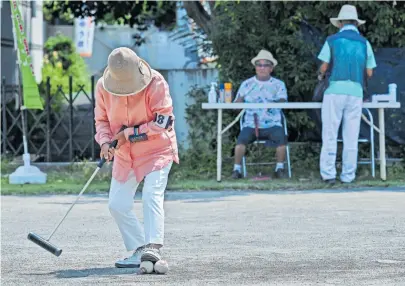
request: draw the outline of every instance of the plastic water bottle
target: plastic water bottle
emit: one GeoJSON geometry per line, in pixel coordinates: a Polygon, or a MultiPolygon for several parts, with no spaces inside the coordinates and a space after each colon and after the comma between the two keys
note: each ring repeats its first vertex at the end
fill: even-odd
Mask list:
{"type": "Polygon", "coordinates": [[[224,83],[221,83],[219,86],[219,102],[221,103],[225,103],[225,92],[224,83]]]}
{"type": "Polygon", "coordinates": [[[211,88],[208,95],[208,99],[209,103],[215,103],[217,102],[217,98],[216,85],[218,85],[214,82],[211,83],[211,88]]]}

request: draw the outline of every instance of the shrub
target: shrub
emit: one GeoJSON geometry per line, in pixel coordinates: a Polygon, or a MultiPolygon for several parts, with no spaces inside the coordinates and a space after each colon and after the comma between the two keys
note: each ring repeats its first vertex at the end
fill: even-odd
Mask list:
{"type": "Polygon", "coordinates": [[[48,77],[50,77],[51,90],[51,94],[56,96],[60,102],[62,95],[58,91],[60,86],[62,89],[64,94],[69,94],[69,76],[73,76],[73,87],[72,92],[74,93],[79,91],[82,85],[86,91],[90,89],[90,77],[85,63],[81,56],[76,52],[74,44],[72,40],[64,35],[58,34],[57,36],[51,37],[46,41],[44,49],[44,63],[42,71],[42,77],[43,79],[42,88],[45,88],[45,83],[48,77]]]}

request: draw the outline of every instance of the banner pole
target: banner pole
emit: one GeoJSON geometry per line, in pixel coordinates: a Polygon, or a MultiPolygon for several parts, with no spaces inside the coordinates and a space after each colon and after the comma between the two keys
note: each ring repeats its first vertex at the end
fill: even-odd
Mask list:
{"type": "Polygon", "coordinates": [[[18,50],[17,41],[17,34],[15,28],[15,20],[13,15],[12,17],[14,45],[14,49],[17,55],[17,59],[16,62],[17,66],[16,79],[18,87],[20,106],[19,105],[21,116],[22,121],[23,141],[24,153],[23,157],[25,166],[29,166],[30,164],[30,156],[28,152],[28,146],[26,133],[25,114],[25,108],[23,102],[24,98],[23,100],[21,85],[21,61],[20,54],[18,50]]]}
{"type": "MultiPolygon", "coordinates": [[[[24,93],[28,87],[28,86],[24,84],[24,75],[22,71],[22,61],[18,41],[22,41],[17,32],[17,23],[16,15],[21,19],[21,14],[17,0],[11,0],[10,3],[12,21],[13,27],[14,45],[14,49],[17,54],[17,58],[16,62],[17,66],[16,78],[18,86],[20,108],[22,124],[23,142],[24,151],[23,158],[24,165],[17,168],[9,177],[9,184],[23,184],[27,183],[32,184],[45,184],[47,179],[47,175],[39,170],[39,168],[30,164],[30,155],[28,152],[27,131],[25,119],[25,113],[27,108],[22,91],[21,85],[24,85],[24,93]],[[15,13],[14,9],[18,10],[18,13],[15,13]]],[[[22,33],[23,26],[21,22],[19,26],[22,33]]],[[[24,39],[24,44],[26,44],[26,39],[24,39]]],[[[24,60],[24,65],[28,63],[24,60]]],[[[29,51],[26,50],[28,56],[29,51]]]]}

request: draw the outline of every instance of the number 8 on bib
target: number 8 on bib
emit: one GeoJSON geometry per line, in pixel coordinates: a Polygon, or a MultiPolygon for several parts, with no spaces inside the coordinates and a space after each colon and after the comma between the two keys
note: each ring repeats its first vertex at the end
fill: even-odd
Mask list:
{"type": "Polygon", "coordinates": [[[168,115],[157,114],[156,112],[154,120],[155,125],[156,125],[162,128],[167,129],[171,126],[172,122],[172,117],[168,115]]]}

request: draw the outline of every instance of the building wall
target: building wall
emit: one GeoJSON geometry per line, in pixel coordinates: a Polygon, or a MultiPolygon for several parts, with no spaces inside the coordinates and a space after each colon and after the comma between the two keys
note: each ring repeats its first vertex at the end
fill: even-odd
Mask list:
{"type": "Polygon", "coordinates": [[[33,1],[35,4],[34,10],[35,8],[34,16],[36,17],[31,17],[31,23],[30,28],[31,26],[30,37],[30,49],[34,70],[35,75],[37,83],[40,83],[42,80],[43,55],[43,48],[45,39],[44,34],[44,22],[43,18],[42,1],[33,1]]]}
{"type": "Polygon", "coordinates": [[[14,84],[16,79],[15,77],[16,67],[16,54],[14,50],[14,43],[12,27],[12,23],[10,5],[10,1],[4,2],[2,0],[1,15],[1,76],[6,78],[6,84],[14,84]]]}
{"type": "Polygon", "coordinates": [[[189,128],[186,118],[186,109],[187,105],[194,103],[192,99],[188,98],[186,95],[192,87],[196,85],[200,87],[208,86],[212,82],[218,80],[218,71],[215,69],[183,69],[179,70],[167,70],[169,71],[162,70],[160,71],[167,81],[169,85],[171,96],[173,101],[174,113],[176,119],[175,124],[175,128],[179,146],[180,145],[186,149],[189,147],[187,139],[189,128]]]}
{"type": "MultiPolygon", "coordinates": [[[[132,48],[140,57],[144,59],[155,69],[184,69],[188,68],[193,69],[197,68],[199,59],[197,53],[194,48],[186,47],[182,40],[172,40],[172,33],[164,31],[160,31],[156,28],[152,28],[144,33],[145,43],[140,46],[134,46],[134,40],[132,37],[137,31],[129,27],[117,26],[111,26],[95,27],[92,57],[84,58],[89,70],[92,75],[100,75],[106,66],[108,55],[116,48],[123,46],[132,48]]],[[[74,26],[63,25],[53,26],[49,25],[47,28],[47,37],[55,36],[58,32],[74,40],[74,26]]]]}
{"type": "MultiPolygon", "coordinates": [[[[29,45],[33,63],[36,79],[39,84],[42,81],[41,72],[43,61],[43,49],[44,37],[42,5],[42,1],[20,1],[22,8],[21,12],[24,20],[24,27],[29,45]]],[[[17,68],[16,61],[16,52],[14,49],[14,39],[12,27],[11,10],[9,1],[2,1],[1,10],[1,76],[6,78],[6,84],[16,84],[16,79],[17,68]]]]}

